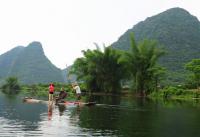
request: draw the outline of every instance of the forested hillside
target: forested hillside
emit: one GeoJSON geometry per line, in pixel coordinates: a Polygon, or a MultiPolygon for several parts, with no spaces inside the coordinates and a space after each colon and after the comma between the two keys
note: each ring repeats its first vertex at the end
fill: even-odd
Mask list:
{"type": "Polygon", "coordinates": [[[54,81],[55,82],[63,82],[62,71],[52,64],[45,55],[42,46],[40,42],[32,42],[26,47],[20,46],[13,49],[5,53],[0,56],[0,76],[1,80],[6,78],[7,77],[14,76],[19,78],[20,82],[28,84],[37,83],[45,83],[54,81]]]}
{"type": "Polygon", "coordinates": [[[140,41],[144,39],[153,39],[158,41],[161,47],[166,50],[166,55],[160,59],[160,64],[166,67],[169,71],[167,78],[168,82],[178,83],[184,81],[185,70],[184,69],[184,64],[192,59],[196,58],[200,58],[200,23],[197,18],[185,10],[180,8],[173,8],[154,16],[148,18],[144,21],[140,22],[134,26],[122,35],[116,42],[112,44],[112,47],[124,50],[128,50],[130,46],[130,33],[133,32],[137,41],[140,41]]]}

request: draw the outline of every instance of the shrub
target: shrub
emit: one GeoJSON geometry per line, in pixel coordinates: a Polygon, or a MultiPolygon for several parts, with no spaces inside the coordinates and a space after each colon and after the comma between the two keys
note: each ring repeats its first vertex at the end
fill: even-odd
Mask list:
{"type": "Polygon", "coordinates": [[[6,94],[15,94],[19,93],[20,89],[20,84],[19,86],[18,79],[15,77],[10,77],[6,79],[6,83],[2,86],[2,92],[6,94]]]}
{"type": "Polygon", "coordinates": [[[171,87],[168,87],[162,90],[161,92],[163,92],[163,96],[164,98],[168,98],[174,95],[178,96],[188,94],[189,92],[181,88],[175,87],[169,86],[171,87]]]}

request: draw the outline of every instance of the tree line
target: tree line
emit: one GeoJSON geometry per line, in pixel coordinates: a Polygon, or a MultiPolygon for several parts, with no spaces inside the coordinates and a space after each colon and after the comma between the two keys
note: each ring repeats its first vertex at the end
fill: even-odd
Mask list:
{"type": "MultiPolygon", "coordinates": [[[[104,47],[103,52],[100,48],[96,43],[96,50],[83,50],[82,52],[84,56],[80,58],[76,59],[73,65],[70,70],[70,74],[74,74],[77,76],[77,80],[83,82],[85,89],[89,92],[100,92],[116,94],[119,93],[124,85],[129,85],[133,91],[139,95],[144,96],[154,91],[157,92],[160,85],[160,81],[165,78],[166,68],[162,67],[157,63],[160,57],[165,56],[165,50],[158,48],[159,44],[155,41],[146,39],[140,42],[136,43],[133,32],[130,36],[130,51],[119,50],[115,49],[110,46],[108,47],[104,47]]],[[[200,84],[200,59],[194,59],[185,65],[185,69],[191,71],[190,80],[190,85],[193,85],[193,87],[198,88],[200,84]]],[[[7,79],[7,83],[2,86],[3,92],[8,93],[11,91],[20,89],[19,85],[16,78],[11,77],[7,79]]],[[[12,93],[18,93],[17,91],[12,93]]]]}
{"type": "MultiPolygon", "coordinates": [[[[78,80],[83,81],[86,85],[86,89],[90,92],[97,92],[118,93],[120,92],[123,84],[123,82],[127,83],[132,86],[132,90],[139,94],[139,95],[144,96],[154,91],[158,91],[158,87],[160,86],[160,82],[164,77],[166,73],[166,68],[162,67],[157,63],[160,57],[165,56],[165,50],[158,48],[159,44],[153,40],[144,40],[138,43],[136,43],[133,33],[130,37],[131,42],[129,51],[124,51],[115,49],[110,46],[104,48],[103,52],[97,44],[97,48],[94,50],[90,50],[90,49],[82,51],[84,56],[80,58],[76,59],[71,69],[70,73],[76,74],[78,80]]],[[[193,83],[196,83],[196,87],[198,87],[200,82],[200,59],[195,59],[185,65],[185,68],[193,73],[192,78],[193,83]]]]}

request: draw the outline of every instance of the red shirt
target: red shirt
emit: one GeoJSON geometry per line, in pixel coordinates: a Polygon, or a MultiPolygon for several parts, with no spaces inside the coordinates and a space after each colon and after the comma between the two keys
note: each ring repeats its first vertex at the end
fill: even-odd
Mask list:
{"type": "Polygon", "coordinates": [[[51,85],[49,87],[49,92],[52,93],[54,92],[54,87],[55,86],[51,85]]]}

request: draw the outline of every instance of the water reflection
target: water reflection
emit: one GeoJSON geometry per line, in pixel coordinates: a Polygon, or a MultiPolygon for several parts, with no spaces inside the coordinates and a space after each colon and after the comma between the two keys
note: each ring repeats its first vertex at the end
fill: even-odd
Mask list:
{"type": "Polygon", "coordinates": [[[119,105],[121,101],[121,97],[119,96],[95,96],[91,95],[87,97],[87,102],[96,102],[100,104],[106,104],[115,105],[119,105]]]}
{"type": "Polygon", "coordinates": [[[53,111],[53,104],[48,104],[48,120],[51,120],[52,119],[53,111]]]}
{"type": "Polygon", "coordinates": [[[53,115],[53,110],[54,112],[55,107],[57,107],[59,112],[59,116],[62,116],[63,115],[65,110],[66,110],[66,106],[64,105],[60,105],[56,106],[53,104],[48,104],[48,113],[47,111],[48,116],[48,120],[51,120],[53,115]]]}
{"type": "Polygon", "coordinates": [[[119,136],[150,137],[162,136],[167,137],[175,136],[177,137],[192,136],[196,136],[200,133],[199,129],[200,125],[200,121],[199,117],[200,111],[200,104],[199,100],[186,101],[182,100],[152,100],[145,98],[134,98],[111,96],[107,97],[97,96],[91,96],[87,98],[89,100],[98,102],[96,106],[68,106],[62,105],[58,106],[45,104],[29,104],[23,103],[21,97],[7,97],[0,94],[0,136],[76,136],[119,136]]]}
{"type": "Polygon", "coordinates": [[[21,97],[17,96],[8,96],[1,94],[0,95],[0,124],[1,122],[0,129],[0,135],[4,135],[8,136],[12,135],[12,133],[17,136],[18,135],[14,133],[18,133],[22,135],[26,132],[28,131],[32,131],[37,130],[39,126],[38,123],[42,120],[40,117],[40,113],[42,113],[44,111],[45,107],[41,105],[40,106],[36,104],[26,105],[28,104],[23,104],[22,99],[21,97]]]}
{"type": "Polygon", "coordinates": [[[66,106],[64,105],[59,105],[58,107],[59,111],[59,115],[62,116],[63,115],[65,110],[66,110],[66,106]]]}

